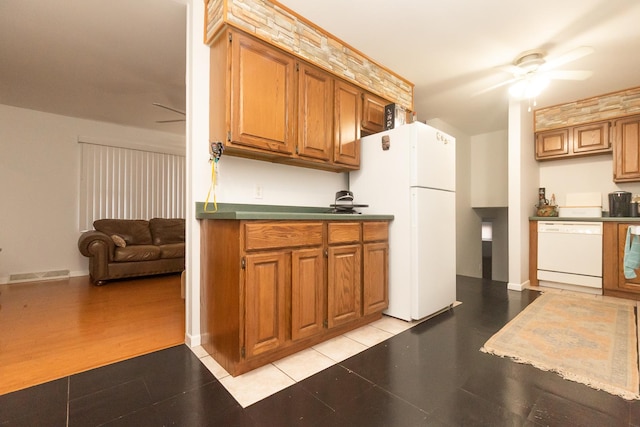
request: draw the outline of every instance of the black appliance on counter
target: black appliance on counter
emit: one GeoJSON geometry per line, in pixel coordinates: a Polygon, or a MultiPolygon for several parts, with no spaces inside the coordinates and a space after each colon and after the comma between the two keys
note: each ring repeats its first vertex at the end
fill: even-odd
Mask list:
{"type": "Polygon", "coordinates": [[[609,200],[609,217],[629,217],[631,212],[631,203],[632,195],[630,192],[622,191],[618,191],[608,194],[609,200]]]}
{"type": "Polygon", "coordinates": [[[353,192],[346,190],[341,190],[336,193],[335,199],[335,203],[329,206],[333,208],[332,213],[356,214],[360,213],[355,210],[356,207],[368,207],[368,205],[358,204],[353,204],[353,192]]]}

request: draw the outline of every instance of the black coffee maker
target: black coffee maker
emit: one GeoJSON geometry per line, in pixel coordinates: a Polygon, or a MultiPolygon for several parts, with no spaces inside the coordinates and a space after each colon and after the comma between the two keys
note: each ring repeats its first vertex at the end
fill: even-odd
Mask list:
{"type": "Polygon", "coordinates": [[[616,191],[618,192],[609,193],[609,217],[630,217],[630,211],[632,194],[630,192],[622,191],[616,191]]]}

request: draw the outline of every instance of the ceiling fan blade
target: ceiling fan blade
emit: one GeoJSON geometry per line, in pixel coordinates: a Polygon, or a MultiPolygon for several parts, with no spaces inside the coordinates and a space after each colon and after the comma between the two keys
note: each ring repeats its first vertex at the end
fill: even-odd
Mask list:
{"type": "Polygon", "coordinates": [[[159,103],[155,103],[155,101],[152,105],[169,110],[177,113],[183,115],[185,115],[185,112],[169,107],[159,103]]]}
{"type": "Polygon", "coordinates": [[[594,52],[594,48],[587,46],[583,46],[569,51],[555,58],[550,59],[540,66],[540,71],[548,71],[573,61],[590,54],[594,52]]]}
{"type": "Polygon", "coordinates": [[[501,82],[474,93],[471,96],[473,97],[486,93],[501,87],[515,82],[521,79],[521,77],[514,77],[514,78],[501,82]]]}
{"type": "Polygon", "coordinates": [[[157,123],[168,123],[179,122],[183,122],[186,120],[184,119],[175,119],[173,120],[164,120],[154,121],[157,123]]]}
{"type": "Polygon", "coordinates": [[[525,74],[525,71],[521,68],[517,66],[512,64],[507,64],[509,65],[505,65],[497,67],[495,68],[501,71],[507,72],[515,76],[520,76],[525,74]]]}
{"type": "Polygon", "coordinates": [[[591,71],[583,70],[551,70],[543,74],[551,79],[564,80],[585,80],[589,78],[593,74],[591,71]]]}

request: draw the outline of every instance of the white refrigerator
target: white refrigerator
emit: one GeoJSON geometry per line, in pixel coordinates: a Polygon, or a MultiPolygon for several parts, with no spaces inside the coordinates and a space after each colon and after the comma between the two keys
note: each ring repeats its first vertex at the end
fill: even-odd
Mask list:
{"type": "Polygon", "coordinates": [[[456,300],[455,159],[455,139],[443,132],[420,122],[415,122],[394,129],[361,138],[361,169],[350,173],[349,178],[351,190],[357,203],[370,205],[361,209],[363,213],[378,214],[393,214],[394,218],[389,227],[389,306],[385,313],[391,316],[408,321],[425,318],[451,306],[456,300]]]}

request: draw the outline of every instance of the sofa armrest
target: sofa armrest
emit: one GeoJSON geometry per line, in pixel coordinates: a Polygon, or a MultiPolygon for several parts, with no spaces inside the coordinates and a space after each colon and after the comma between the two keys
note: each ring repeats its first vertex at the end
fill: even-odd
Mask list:
{"type": "Polygon", "coordinates": [[[115,245],[111,237],[104,233],[93,230],[82,233],[78,241],[78,247],[82,255],[90,258],[95,256],[99,262],[108,263],[114,259],[115,245]]]}

